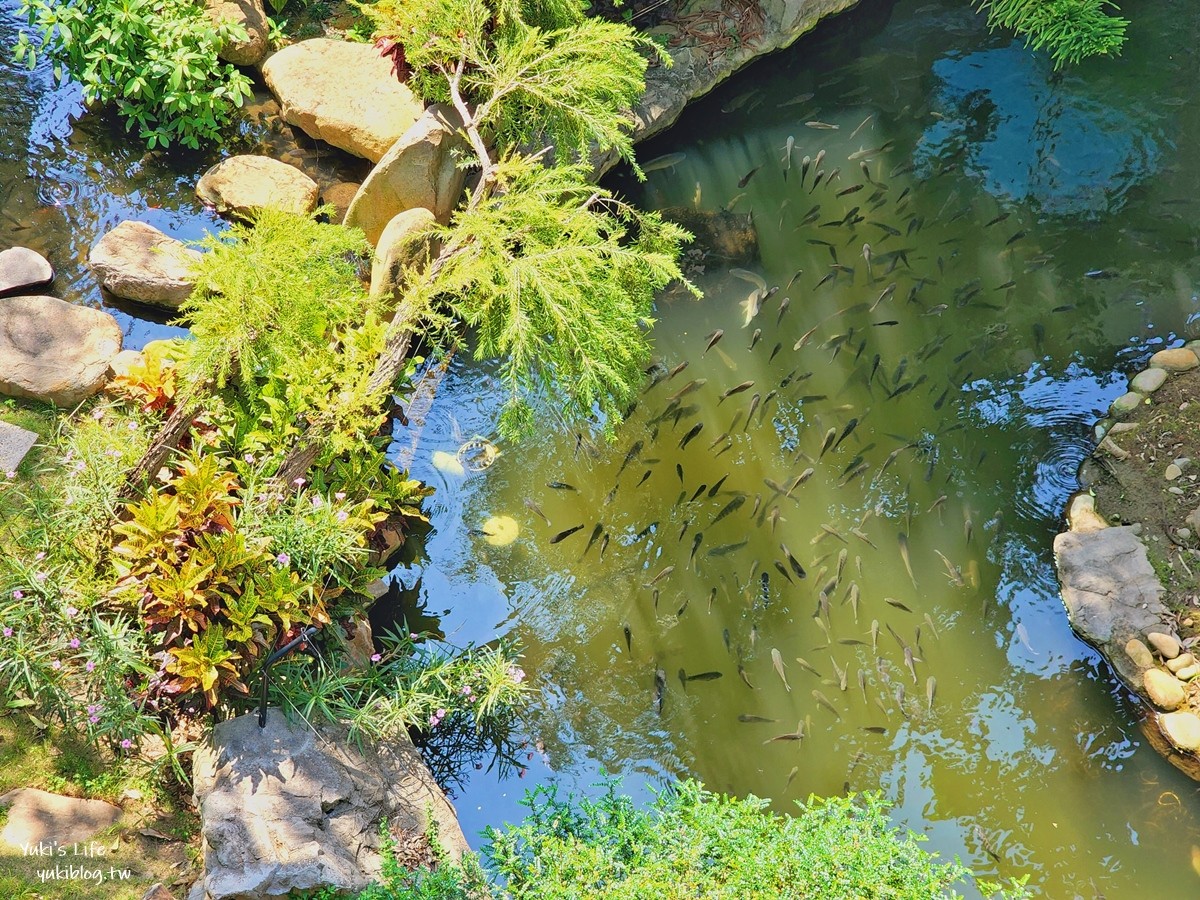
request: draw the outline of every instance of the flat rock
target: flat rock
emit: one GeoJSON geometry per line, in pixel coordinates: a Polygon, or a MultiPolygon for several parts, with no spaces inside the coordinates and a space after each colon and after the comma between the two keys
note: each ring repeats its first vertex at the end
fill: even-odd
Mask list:
{"type": "Polygon", "coordinates": [[[398,213],[386,226],[379,238],[375,256],[372,266],[370,293],[373,297],[393,293],[399,286],[404,267],[424,266],[436,253],[430,240],[415,237],[419,232],[426,231],[436,224],[435,216],[429,209],[415,208],[398,213]]]}
{"type": "Polygon", "coordinates": [[[212,22],[230,21],[243,26],[247,35],[246,40],[230,40],[223,45],[218,54],[219,58],[238,66],[254,66],[265,56],[269,47],[269,22],[261,0],[205,0],[205,10],[212,22]]]}
{"type": "Polygon", "coordinates": [[[1130,390],[1147,395],[1156,391],[1165,383],[1168,374],[1166,370],[1161,368],[1151,367],[1135,375],[1130,382],[1130,390]]]}
{"type": "Polygon", "coordinates": [[[405,739],[356,748],[341,728],[290,723],[279,709],[269,710],[266,728],[259,729],[256,715],[245,715],[215,725],[211,742],[195,752],[193,779],[196,805],[200,813],[204,872],[198,885],[213,900],[286,897],[292,889],[309,890],[327,886],[357,891],[380,875],[379,821],[386,817],[395,833],[426,834],[432,817],[439,841],[449,858],[457,861],[468,848],[451,805],[437,786],[416,749],[405,739]]]}
{"type": "Polygon", "coordinates": [[[1182,646],[1178,639],[1173,635],[1158,631],[1147,633],[1146,639],[1150,646],[1155,650],[1165,659],[1169,660],[1178,657],[1182,651],[1182,646]]]}
{"type": "Polygon", "coordinates": [[[1200,717],[1190,712],[1171,712],[1158,715],[1158,723],[1163,732],[1175,747],[1186,752],[1195,752],[1200,750],[1200,717]]]}
{"type": "Polygon", "coordinates": [[[1150,365],[1164,370],[1168,372],[1181,372],[1195,368],[1200,364],[1200,360],[1192,350],[1186,347],[1161,350],[1151,356],[1150,365]]]}
{"type": "Polygon", "coordinates": [[[46,296],[18,296],[0,299],[0,394],[49,402],[61,406],[72,406],[101,389],[112,361],[121,348],[122,332],[115,319],[108,313],[46,296]]]}
{"type": "Polygon", "coordinates": [[[1183,473],[1181,467],[1175,463],[1171,463],[1166,468],[1164,472],[1164,478],[1168,481],[1173,481],[1179,478],[1183,473]]]}
{"type": "Polygon", "coordinates": [[[1157,707],[1164,710],[1175,710],[1186,701],[1186,692],[1183,684],[1173,675],[1156,668],[1146,669],[1143,675],[1143,685],[1145,692],[1157,707]]]}
{"type": "Polygon", "coordinates": [[[47,286],[54,279],[54,272],[49,262],[36,251],[23,247],[13,247],[0,252],[0,295],[19,291],[27,291],[47,286]]]}
{"type": "Polygon", "coordinates": [[[122,222],[101,238],[90,251],[88,262],[101,285],[117,297],[175,309],[190,296],[194,286],[191,268],[201,255],[146,223],[126,220],[122,222]]]}
{"type": "Polygon", "coordinates": [[[99,832],[117,823],[123,814],[118,807],[99,800],[87,800],[62,796],[31,788],[20,788],[0,796],[0,805],[9,807],[4,829],[0,833],[0,843],[19,848],[41,844],[58,846],[87,841],[99,832]]]}
{"type": "Polygon", "coordinates": [[[197,197],[220,212],[248,219],[257,211],[265,207],[272,207],[298,215],[305,215],[315,208],[319,191],[316,182],[303,172],[293,166],[264,156],[242,155],[227,158],[208,169],[196,185],[197,197]]]}
{"type": "Polygon", "coordinates": [[[262,72],[268,86],[279,101],[283,120],[300,128],[310,136],[377,163],[401,136],[417,121],[423,110],[423,103],[396,79],[390,59],[381,56],[372,45],[315,38],[291,45],[272,55],[263,66],[262,72]]]}
{"type": "Polygon", "coordinates": [[[1127,415],[1138,408],[1145,401],[1145,396],[1135,391],[1130,391],[1115,399],[1110,406],[1110,414],[1115,418],[1120,418],[1127,415]]]}
{"type": "Polygon", "coordinates": [[[344,224],[361,228],[373,246],[377,243],[383,230],[398,213],[420,207],[430,210],[439,222],[446,223],[461,198],[465,181],[465,171],[457,166],[457,161],[469,146],[460,133],[461,119],[450,106],[434,105],[425,110],[417,121],[396,141],[366,178],[347,211],[344,224]]]}
{"type": "Polygon", "coordinates": [[[1123,651],[1130,639],[1139,638],[1152,628],[1162,628],[1168,612],[1161,600],[1162,588],[1147,556],[1145,548],[1130,526],[1117,526],[1085,533],[1065,532],[1055,536],[1054,550],[1063,601],[1073,628],[1081,637],[1101,650],[1128,686],[1140,692],[1142,686],[1141,671],[1123,651]]]}
{"type": "Polygon", "coordinates": [[[6,422],[0,421],[0,472],[15,471],[33,446],[37,443],[39,436],[35,433],[6,422]]]}
{"type": "Polygon", "coordinates": [[[1153,655],[1149,649],[1141,640],[1134,638],[1127,642],[1124,649],[1126,654],[1138,669],[1141,670],[1152,668],[1155,664],[1153,655]]]}

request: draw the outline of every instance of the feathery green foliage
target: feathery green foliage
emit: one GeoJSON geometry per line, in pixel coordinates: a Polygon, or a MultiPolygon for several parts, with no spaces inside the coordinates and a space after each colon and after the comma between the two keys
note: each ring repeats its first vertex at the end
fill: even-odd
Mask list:
{"type": "Polygon", "coordinates": [[[1117,10],[1117,6],[1109,0],[980,0],[979,9],[987,12],[991,29],[999,27],[1011,30],[1024,37],[1028,47],[1049,50],[1057,69],[1065,64],[1075,64],[1090,56],[1117,54],[1123,46],[1128,20],[1108,14],[1107,9],[1117,10]]]}
{"type": "Polygon", "coordinates": [[[477,330],[476,356],[499,357],[510,394],[501,422],[502,431],[515,434],[531,422],[532,410],[528,398],[553,396],[555,384],[566,387],[566,419],[584,418],[598,406],[612,428],[634,397],[650,349],[646,340],[654,293],[680,275],[675,254],[686,233],[651,214],[640,213],[586,182],[582,166],[545,167],[527,157],[513,157],[500,164],[499,177],[507,189],[458,214],[442,236],[450,252],[431,289],[449,299],[458,317],[477,330]]]}

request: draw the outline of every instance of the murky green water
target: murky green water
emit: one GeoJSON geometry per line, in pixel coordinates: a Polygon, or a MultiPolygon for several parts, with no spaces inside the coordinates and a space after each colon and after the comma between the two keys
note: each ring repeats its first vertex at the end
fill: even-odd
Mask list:
{"type": "Polygon", "coordinates": [[[1155,888],[1195,893],[1192,847],[1200,844],[1197,789],[1145,746],[1133,708],[1092,651],[1071,635],[1058,595],[1049,548],[1093,421],[1124,384],[1117,372],[1177,335],[1193,336],[1197,121],[1190,115],[1196,12],[1183,4],[1132,10],[1138,23],[1125,59],[1059,75],[1019,46],[992,36],[959,4],[863,8],[728,84],[641,155],[687,154],[676,167],[652,172],[644,188],[615,179],[651,208],[686,204],[753,212],[763,246],[758,275],[779,289],[748,324],[743,305],[755,286],[711,262],[697,277],[706,299],[664,298],[653,338],[662,368],[688,367],[647,390],[614,446],[598,445],[552,423],[483,474],[460,477],[432,469],[428,454],[489,430],[496,399],[487,370],[457,362],[441,390],[413,465],[440,487],[421,595],[461,641],[505,634],[522,641],[539,690],[530,731],[545,747],[521,782],[477,777],[458,802],[468,829],[520,815],[512,801],[531,780],[586,786],[600,767],[623,774],[638,788],[689,773],[722,790],[772,797],[781,811],[808,794],[882,788],[896,805],[897,819],[985,874],[1028,875],[1045,897],[1126,897],[1155,888]],[[496,549],[470,531],[495,514],[513,515],[523,528],[516,544],[496,549]],[[656,702],[655,669],[667,680],[660,712],[656,702]],[[771,741],[802,726],[805,739],[771,741]],[[787,136],[796,141],[785,179],[787,136]],[[808,575],[797,579],[788,551],[808,575]],[[778,649],[787,685],[772,663],[778,649]]]}
{"type": "MultiPolygon", "coordinates": [[[[1199,124],[1192,104],[1199,12],[1181,0],[1129,10],[1137,22],[1125,58],[1061,74],[1000,36],[991,37],[964,4],[873,4],[821,26],[818,34],[761,63],[699,105],[642,155],[687,154],[677,166],[653,172],[645,186],[613,180],[649,206],[692,205],[754,212],[763,250],[757,275],[779,289],[747,325],[742,305],[756,288],[712,262],[697,277],[706,299],[663,298],[653,338],[663,368],[688,367],[647,390],[614,446],[599,444],[552,423],[483,473],[460,476],[433,468],[430,454],[490,432],[500,398],[488,368],[455,360],[417,441],[400,434],[395,455],[436,486],[429,562],[397,573],[455,641],[520,640],[535,688],[523,778],[477,772],[457,801],[468,832],[521,815],[515,801],[529,784],[554,781],[584,789],[604,767],[640,795],[674,775],[696,775],[717,789],[770,796],[781,811],[808,794],[881,788],[896,806],[896,819],[985,874],[1026,875],[1049,898],[1196,893],[1191,848],[1200,845],[1197,789],[1145,746],[1133,708],[1094,653],[1071,635],[1058,597],[1049,549],[1093,420],[1124,385],[1119,373],[1176,336],[1194,337],[1199,124]],[[492,548],[476,532],[489,515],[513,515],[522,527],[516,544],[492,548]],[[802,726],[805,739],[771,741],[802,726]],[[666,678],[660,710],[654,672],[666,678]],[[785,179],[787,136],[796,143],[785,179]]],[[[146,155],[99,116],[82,118],[76,93],[0,63],[6,127],[0,134],[0,239],[42,249],[61,271],[58,294],[105,305],[83,267],[89,244],[124,217],[138,217],[185,238],[217,225],[192,199],[191,185],[208,158],[146,155]]],[[[133,347],[162,332],[140,309],[116,309],[133,347]]],[[[4,36],[15,30],[5,2],[4,36]]]]}

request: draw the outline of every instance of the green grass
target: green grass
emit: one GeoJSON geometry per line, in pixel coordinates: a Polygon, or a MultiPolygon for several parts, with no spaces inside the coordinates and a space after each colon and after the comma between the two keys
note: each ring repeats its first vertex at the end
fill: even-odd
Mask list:
{"type": "Polygon", "coordinates": [[[44,450],[44,446],[54,435],[58,429],[62,414],[57,408],[52,405],[18,400],[11,398],[0,399],[0,421],[28,430],[39,435],[39,443],[34,446],[18,468],[18,473],[26,477],[35,471],[44,450]]]}

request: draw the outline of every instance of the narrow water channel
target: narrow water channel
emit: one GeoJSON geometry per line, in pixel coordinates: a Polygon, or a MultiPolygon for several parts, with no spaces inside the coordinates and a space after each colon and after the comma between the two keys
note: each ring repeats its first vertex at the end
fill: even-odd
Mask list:
{"type": "MultiPolygon", "coordinates": [[[[427,561],[395,573],[453,642],[517,640],[534,687],[523,772],[476,771],[456,798],[467,834],[522,815],[516,799],[533,783],[585,789],[606,769],[642,798],[674,776],[695,775],[716,789],[770,797],[781,812],[806,795],[881,789],[895,806],[897,820],[985,875],[1024,875],[1048,899],[1196,892],[1200,796],[1144,743],[1131,706],[1094,652],[1071,635],[1058,596],[1049,548],[1094,420],[1124,385],[1120,373],[1178,337],[1195,338],[1199,124],[1193,101],[1200,12],[1183,0],[1128,9],[1136,22],[1124,57],[1063,73],[987,28],[965,3],[869,2],[749,70],[699,104],[641,156],[684,155],[640,184],[617,172],[612,183],[648,207],[687,206],[752,213],[762,243],[761,263],[737,274],[711,260],[693,274],[706,298],[663,297],[653,335],[659,370],[611,446],[551,423],[482,472],[457,474],[433,466],[433,454],[492,433],[501,396],[489,367],[455,358],[415,446],[401,434],[394,455],[435,487],[427,561]],[[513,545],[491,547],[479,532],[491,515],[512,515],[522,530],[513,545]],[[779,289],[753,314],[754,276],[779,289]]],[[[55,293],[112,307],[93,287],[84,263],[92,241],[123,218],[139,218],[184,239],[221,226],[192,199],[192,183],[211,159],[146,153],[104,117],[82,114],[77,92],[0,61],[0,241],[38,248],[60,271],[55,293]]],[[[115,309],[132,347],[167,332],[141,309],[115,309]]],[[[14,3],[2,0],[0,43],[11,42],[14,3]]]]}
{"type": "Polygon", "coordinates": [[[653,335],[658,369],[617,441],[609,446],[552,423],[482,473],[460,475],[432,467],[430,454],[491,431],[498,396],[487,368],[458,360],[440,390],[413,469],[439,487],[419,595],[455,640],[517,639],[537,686],[524,779],[479,775],[458,798],[467,831],[521,815],[514,801],[531,781],[586,788],[604,768],[642,793],[674,776],[695,775],[715,789],[770,797],[781,812],[808,795],[882,789],[896,806],[896,819],[986,875],[1027,875],[1045,897],[1127,897],[1153,889],[1194,892],[1193,848],[1200,846],[1198,790],[1146,746],[1129,703],[1094,652],[1068,630],[1049,551],[1090,430],[1136,360],[1180,337],[1197,337],[1196,178],[1196,10],[1182,3],[1132,10],[1136,23],[1125,57],[1060,74],[957,3],[867,4],[748,71],[690,110],[671,132],[640,151],[642,160],[682,154],[641,186],[617,173],[612,182],[648,207],[692,206],[752,213],[761,239],[762,263],[746,274],[709,261],[694,275],[706,298],[663,297],[653,335]],[[512,515],[522,528],[514,545],[491,547],[478,532],[491,515],[512,515]],[[754,275],[777,290],[753,316],[754,275]]]}

